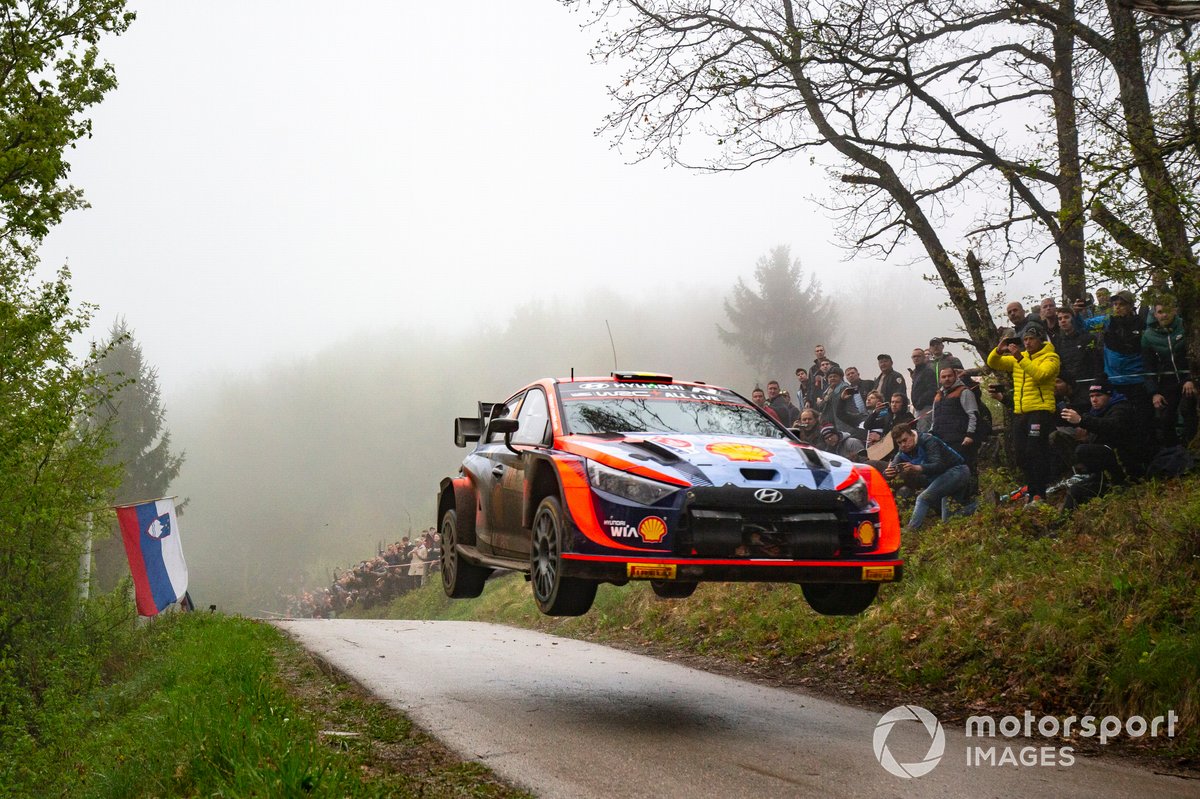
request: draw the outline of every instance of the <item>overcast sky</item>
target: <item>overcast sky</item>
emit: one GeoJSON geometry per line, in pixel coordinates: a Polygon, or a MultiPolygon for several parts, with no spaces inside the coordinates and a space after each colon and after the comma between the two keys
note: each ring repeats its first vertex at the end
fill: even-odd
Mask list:
{"type": "Polygon", "coordinates": [[[71,154],[72,178],[94,207],[70,215],[42,248],[44,270],[69,261],[77,298],[100,304],[99,328],[126,315],[169,399],[196,378],[225,370],[248,371],[269,360],[303,355],[365,330],[416,322],[435,335],[478,327],[480,320],[504,321],[508,305],[531,297],[563,298],[603,285],[632,295],[694,283],[723,293],[773,246],[787,243],[828,291],[849,290],[880,264],[847,265],[831,240],[832,222],[807,197],[826,193],[824,172],[803,157],[732,175],[700,175],[657,162],[629,165],[633,152],[617,152],[594,132],[612,106],[604,92],[615,73],[587,56],[594,33],[579,28],[582,19],[551,0],[515,3],[315,2],[132,2],[139,16],[128,33],[103,48],[121,83],[94,113],[94,137],[71,154]]]}

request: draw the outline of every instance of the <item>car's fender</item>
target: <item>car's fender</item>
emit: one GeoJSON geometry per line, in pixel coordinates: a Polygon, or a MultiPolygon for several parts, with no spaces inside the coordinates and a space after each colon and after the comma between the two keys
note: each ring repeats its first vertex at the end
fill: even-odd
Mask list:
{"type": "Polygon", "coordinates": [[[522,514],[522,526],[527,529],[532,526],[533,518],[538,505],[546,495],[555,495],[566,508],[558,473],[553,457],[549,454],[537,452],[530,452],[525,455],[529,460],[525,470],[525,481],[522,514]]]}
{"type": "Polygon", "coordinates": [[[455,478],[446,477],[440,482],[437,514],[438,526],[446,510],[452,508],[456,509],[459,543],[473,546],[476,542],[475,535],[476,510],[478,506],[474,487],[465,475],[455,478]]]}

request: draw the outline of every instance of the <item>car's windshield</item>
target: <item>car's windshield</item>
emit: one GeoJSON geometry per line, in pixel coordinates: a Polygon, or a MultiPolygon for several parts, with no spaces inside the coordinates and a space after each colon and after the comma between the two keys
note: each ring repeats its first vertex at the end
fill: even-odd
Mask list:
{"type": "Polygon", "coordinates": [[[726,435],[784,438],[782,431],[760,412],[731,394],[687,387],[670,387],[639,388],[620,385],[589,389],[581,387],[601,384],[574,384],[568,389],[565,385],[561,392],[568,433],[591,434],[643,432],[726,435]]]}

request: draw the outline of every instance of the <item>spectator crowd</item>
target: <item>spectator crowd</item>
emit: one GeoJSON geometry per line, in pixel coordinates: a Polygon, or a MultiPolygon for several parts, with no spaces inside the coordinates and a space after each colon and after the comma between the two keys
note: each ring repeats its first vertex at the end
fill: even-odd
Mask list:
{"type": "Polygon", "coordinates": [[[983,365],[966,368],[938,336],[911,351],[912,368],[897,371],[890,353],[877,355],[878,376],[867,380],[858,366],[843,366],[817,344],[811,366],[796,368],[791,391],[774,378],[751,392],[752,401],[806,443],[846,459],[876,465],[900,492],[916,498],[908,529],[920,528],[932,511],[945,518],[975,510],[980,446],[995,434],[1006,432],[1023,484],[1000,499],[1037,505],[1057,493],[1069,508],[1127,482],[1154,475],[1173,476],[1189,469],[1193,461],[1186,447],[1197,436],[1197,387],[1189,370],[1183,321],[1170,297],[1157,294],[1139,307],[1133,292],[1097,290],[1094,300],[1090,295],[1066,305],[1047,297],[1028,313],[1020,301],[1006,306],[1007,325],[983,365]],[[1008,425],[997,431],[991,407],[1002,408],[1008,425]],[[985,389],[978,378],[992,375],[985,389]]]}
{"type": "Polygon", "coordinates": [[[373,559],[365,560],[343,571],[335,570],[332,583],[328,588],[306,590],[288,598],[286,614],[291,617],[332,618],[353,607],[371,607],[385,603],[396,597],[425,584],[430,574],[438,572],[440,560],[440,536],[431,528],[411,539],[407,536],[379,551],[373,559]]]}

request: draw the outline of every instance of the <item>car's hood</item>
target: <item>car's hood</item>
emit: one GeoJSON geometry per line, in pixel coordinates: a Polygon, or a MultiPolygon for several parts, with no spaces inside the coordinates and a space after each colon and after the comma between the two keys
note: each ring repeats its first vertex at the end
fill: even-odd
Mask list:
{"type": "Polygon", "coordinates": [[[732,436],[684,434],[654,435],[640,434],[610,435],[573,435],[560,438],[556,445],[566,451],[644,476],[695,486],[727,486],[835,489],[851,477],[852,463],[791,440],[732,436]]]}

